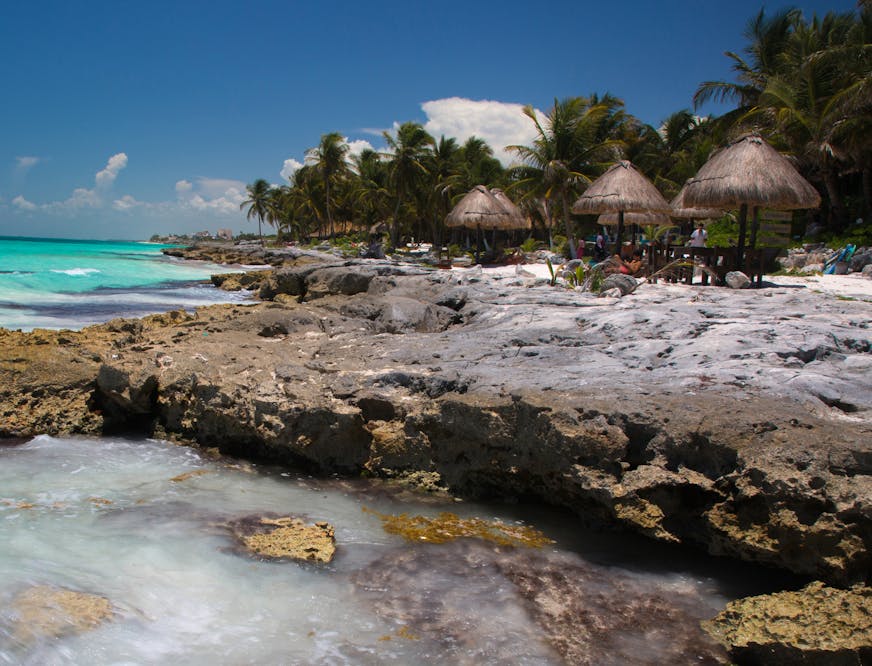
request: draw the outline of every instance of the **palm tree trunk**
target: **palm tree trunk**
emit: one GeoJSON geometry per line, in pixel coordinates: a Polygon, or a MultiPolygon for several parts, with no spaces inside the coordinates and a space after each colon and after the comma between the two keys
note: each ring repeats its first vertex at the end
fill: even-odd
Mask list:
{"type": "Polygon", "coordinates": [[[839,231],[845,228],[847,222],[845,209],[841,194],[838,187],[838,183],[835,171],[828,165],[824,168],[823,178],[830,204],[830,209],[834,230],[839,231]]]}
{"type": "Polygon", "coordinates": [[[754,206],[753,210],[750,239],[749,244],[749,249],[756,249],[756,244],[757,236],[759,228],[759,214],[760,210],[758,206],[754,206]]]}
{"type": "Polygon", "coordinates": [[[748,205],[743,203],[740,207],[739,214],[739,228],[738,237],[737,260],[737,270],[741,271],[744,266],[745,234],[746,234],[747,219],[748,205]]]}
{"type": "Polygon", "coordinates": [[[577,259],[576,244],[572,232],[572,228],[569,213],[569,208],[568,201],[565,190],[561,192],[561,199],[565,224],[566,234],[570,252],[570,259],[577,259]]]}
{"type": "Polygon", "coordinates": [[[476,245],[475,258],[476,264],[480,264],[481,251],[483,232],[481,226],[477,224],[477,232],[476,234],[477,238],[476,245]]]}
{"type": "Polygon", "coordinates": [[[867,223],[872,215],[872,167],[867,165],[862,170],[862,187],[864,202],[864,217],[867,223]]]}
{"type": "Polygon", "coordinates": [[[549,203],[547,199],[543,199],[539,201],[542,208],[544,223],[545,221],[549,250],[553,250],[553,236],[552,232],[553,224],[549,203]]]}
{"type": "Polygon", "coordinates": [[[620,210],[618,217],[618,222],[616,234],[616,247],[615,252],[619,257],[623,257],[622,248],[623,235],[624,227],[624,211],[620,210]]]}
{"type": "Polygon", "coordinates": [[[391,229],[391,242],[393,247],[397,248],[399,241],[399,213],[401,202],[399,195],[398,194],[397,202],[395,207],[391,229]]]}
{"type": "Polygon", "coordinates": [[[331,238],[335,235],[335,231],[333,219],[331,210],[330,193],[329,178],[325,178],[325,202],[326,210],[328,221],[329,233],[331,238]]]}

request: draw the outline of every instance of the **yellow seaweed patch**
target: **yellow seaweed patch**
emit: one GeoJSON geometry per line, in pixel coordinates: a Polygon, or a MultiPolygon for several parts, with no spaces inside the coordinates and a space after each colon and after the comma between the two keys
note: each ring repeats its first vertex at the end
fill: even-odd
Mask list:
{"type": "Polygon", "coordinates": [[[378,516],[382,521],[384,530],[389,533],[399,535],[411,542],[443,543],[460,538],[478,538],[503,546],[521,546],[539,548],[554,542],[538,530],[528,526],[509,525],[498,521],[489,521],[477,518],[462,518],[450,512],[443,512],[434,517],[404,514],[396,515],[383,514],[365,507],[362,511],[378,516]]]}
{"type": "Polygon", "coordinates": [[[108,499],[100,497],[89,497],[89,501],[96,506],[107,506],[112,504],[112,501],[108,499]]]}
{"type": "Polygon", "coordinates": [[[394,636],[398,638],[402,638],[408,640],[420,640],[420,637],[412,632],[405,624],[393,635],[387,634],[379,637],[378,641],[391,641],[394,636]]]}
{"type": "Polygon", "coordinates": [[[194,477],[205,475],[211,472],[208,470],[195,470],[183,473],[171,478],[170,481],[173,482],[182,482],[194,477]]]}

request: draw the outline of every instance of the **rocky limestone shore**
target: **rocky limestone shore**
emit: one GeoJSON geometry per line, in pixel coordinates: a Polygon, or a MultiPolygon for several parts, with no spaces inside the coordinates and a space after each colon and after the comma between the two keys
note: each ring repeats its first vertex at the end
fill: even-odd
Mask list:
{"type": "Polygon", "coordinates": [[[318,472],[417,478],[467,496],[531,496],[573,509],[581,521],[627,528],[660,540],[688,544],[712,553],[779,567],[838,586],[869,582],[872,535],[872,343],[869,332],[872,304],[790,284],[743,291],[681,285],[641,285],[630,297],[609,298],[558,288],[520,271],[493,275],[480,269],[436,270],[384,260],[345,260],[290,248],[266,263],[282,264],[249,283],[264,302],[216,306],[110,323],[78,331],[0,332],[0,437],[25,437],[37,434],[134,432],[191,442],[240,457],[305,467],[318,472]]]}

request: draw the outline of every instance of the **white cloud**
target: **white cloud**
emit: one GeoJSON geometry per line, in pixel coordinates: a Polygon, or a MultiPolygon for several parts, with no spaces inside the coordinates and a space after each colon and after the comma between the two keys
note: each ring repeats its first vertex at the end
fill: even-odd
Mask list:
{"type": "MultiPolygon", "coordinates": [[[[30,211],[38,209],[51,212],[75,211],[88,208],[102,208],[105,203],[99,191],[108,189],[112,184],[121,170],[125,168],[129,160],[125,153],[117,153],[109,158],[105,168],[97,172],[95,176],[95,187],[91,189],[82,187],[74,189],[72,193],[67,199],[38,205],[27,201],[22,197],[17,197],[13,203],[21,210],[26,210],[30,211]]],[[[28,168],[38,162],[39,158],[18,157],[19,168],[28,168]]],[[[118,209],[120,201],[122,206],[129,203],[126,196],[112,203],[114,208],[118,209]]]]}
{"type": "Polygon", "coordinates": [[[196,179],[195,184],[185,180],[176,182],[176,189],[179,205],[184,208],[199,211],[206,211],[230,214],[240,212],[240,205],[246,198],[245,184],[241,181],[226,179],[218,179],[201,177],[196,179]]]}
{"type": "Polygon", "coordinates": [[[304,164],[292,158],[284,160],[283,166],[280,172],[281,177],[287,181],[291,181],[296,171],[303,167],[304,164]]]}
{"type": "Polygon", "coordinates": [[[69,197],[65,201],[55,204],[63,208],[99,208],[103,202],[95,190],[90,190],[84,187],[77,187],[69,197]]]}
{"type": "Polygon", "coordinates": [[[360,131],[361,133],[383,138],[383,133],[392,131],[396,126],[395,122],[394,127],[390,128],[382,128],[384,129],[376,128],[361,128],[360,131]]]}
{"type": "Polygon", "coordinates": [[[12,199],[12,204],[21,210],[26,211],[32,211],[37,209],[39,207],[37,205],[27,200],[23,196],[19,195],[12,199]]]}
{"type": "MultiPolygon", "coordinates": [[[[509,145],[530,145],[536,135],[535,125],[522,111],[524,105],[487,100],[473,100],[455,97],[424,102],[421,107],[428,117],[424,128],[437,139],[442,135],[456,138],[461,144],[473,135],[483,139],[493,148],[495,155],[505,166],[517,161],[517,157],[504,149],[509,145]]],[[[537,115],[543,116],[542,112],[537,109],[537,115]]]]}
{"type": "Polygon", "coordinates": [[[223,196],[232,191],[237,192],[245,192],[246,186],[244,182],[232,179],[222,179],[214,178],[200,177],[196,179],[196,190],[201,193],[207,198],[214,198],[219,196],[223,196]]]}
{"type": "Polygon", "coordinates": [[[108,187],[114,182],[119,172],[127,166],[128,158],[126,154],[122,152],[114,155],[110,157],[105,168],[96,174],[95,180],[97,187],[108,187]]]}
{"type": "Polygon", "coordinates": [[[346,141],[349,147],[348,157],[351,158],[361,154],[365,150],[374,150],[374,149],[371,143],[363,139],[357,140],[348,140],[346,137],[346,141]]]}
{"type": "Polygon", "coordinates": [[[32,156],[19,156],[15,158],[17,163],[16,169],[20,172],[25,172],[38,164],[42,160],[38,157],[32,156]]]}
{"type": "Polygon", "coordinates": [[[131,195],[125,195],[114,201],[113,202],[112,206],[115,210],[126,211],[139,207],[147,206],[148,204],[137,200],[131,195]]]}

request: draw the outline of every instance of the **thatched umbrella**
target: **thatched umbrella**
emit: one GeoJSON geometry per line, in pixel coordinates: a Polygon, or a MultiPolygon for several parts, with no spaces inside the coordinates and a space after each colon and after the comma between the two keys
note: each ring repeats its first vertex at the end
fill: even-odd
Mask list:
{"type": "Polygon", "coordinates": [[[477,229],[477,242],[476,261],[479,260],[482,232],[485,228],[493,230],[501,229],[529,228],[530,222],[501,190],[490,190],[482,185],[477,185],[471,190],[459,201],[445,218],[445,223],[448,228],[464,227],[477,229]]]}
{"type": "Polygon", "coordinates": [[[496,188],[489,190],[495,199],[500,203],[507,212],[508,216],[505,220],[503,225],[498,228],[505,229],[529,229],[532,225],[530,220],[512,200],[501,189],[496,188]]]}
{"type": "MultiPolygon", "coordinates": [[[[624,214],[624,224],[643,226],[665,226],[670,224],[670,216],[664,213],[654,212],[628,212],[624,214]]],[[[616,226],[619,222],[619,213],[602,213],[597,220],[597,224],[608,226],[616,226]]]]}
{"type": "Polygon", "coordinates": [[[685,185],[670,203],[672,209],[669,214],[670,217],[683,220],[688,220],[692,228],[695,221],[704,219],[717,218],[723,216],[725,211],[717,208],[689,207],[684,200],[687,182],[685,185]]]}
{"type": "Polygon", "coordinates": [[[746,135],[714,154],[685,186],[684,203],[691,207],[700,206],[739,209],[739,225],[738,256],[739,268],[743,266],[748,207],[753,209],[752,247],[757,225],[757,214],[760,207],[784,210],[815,208],[820,205],[820,196],[813,186],[798,173],[789,160],[780,154],[758,135],[746,135]]]}
{"type": "Polygon", "coordinates": [[[670,206],[652,183],[629,161],[620,161],[608,169],[605,173],[592,183],[573,205],[572,212],[579,214],[617,213],[618,217],[618,227],[616,237],[617,251],[620,252],[624,223],[624,214],[631,212],[669,212],[670,206]]]}
{"type": "Polygon", "coordinates": [[[691,207],[685,202],[685,198],[687,183],[692,179],[689,179],[684,186],[670,203],[671,209],[669,213],[670,217],[674,218],[694,220],[701,219],[719,218],[723,215],[725,211],[719,208],[703,207],[691,207]]]}
{"type": "MultiPolygon", "coordinates": [[[[667,214],[654,212],[628,212],[623,215],[624,225],[632,227],[633,243],[640,227],[672,227],[670,218],[667,214]]],[[[620,217],[619,213],[603,213],[598,217],[597,222],[599,225],[610,226],[616,226],[620,224],[620,217]]]]}

